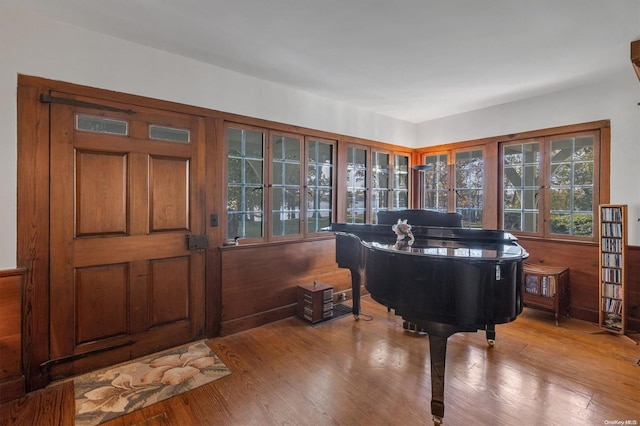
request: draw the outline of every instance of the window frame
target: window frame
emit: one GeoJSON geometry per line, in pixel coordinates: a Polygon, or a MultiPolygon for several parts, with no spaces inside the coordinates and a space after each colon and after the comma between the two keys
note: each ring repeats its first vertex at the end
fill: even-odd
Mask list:
{"type": "MultiPolygon", "coordinates": [[[[341,186],[340,191],[344,191],[345,206],[344,211],[345,223],[350,224],[366,224],[371,222],[371,196],[370,192],[371,188],[371,163],[372,159],[371,152],[371,147],[366,145],[349,143],[346,147],[344,162],[345,181],[341,186]],[[363,193],[363,200],[364,206],[361,208],[357,206],[357,200],[354,208],[353,202],[349,204],[349,193],[353,188],[354,192],[361,188],[357,186],[349,186],[350,165],[349,160],[349,156],[350,150],[354,150],[354,154],[359,150],[364,151],[365,156],[364,171],[365,171],[364,186],[361,190],[363,193]],[[358,221],[348,218],[354,218],[361,210],[364,215],[363,221],[358,221]]],[[[360,165],[359,169],[363,169],[360,165]]]]}
{"type": "MultiPolygon", "coordinates": [[[[268,166],[266,172],[267,177],[266,182],[265,212],[267,213],[266,224],[267,224],[266,241],[291,240],[300,239],[304,237],[305,223],[303,213],[305,213],[304,206],[304,197],[305,183],[304,178],[306,174],[303,169],[306,163],[306,154],[304,136],[299,134],[274,130],[269,130],[266,146],[268,166]],[[286,186],[292,186],[285,183],[275,183],[275,144],[274,137],[280,137],[294,139],[298,140],[299,155],[298,186],[299,193],[298,208],[298,232],[294,234],[286,234],[282,235],[274,233],[274,226],[275,222],[274,213],[275,202],[274,198],[276,189],[281,187],[286,191],[286,186]]],[[[282,161],[284,165],[287,161],[282,161]]]]}
{"type": "MultiPolygon", "coordinates": [[[[499,205],[499,224],[504,229],[504,147],[528,143],[535,141],[539,143],[539,154],[540,162],[538,166],[539,172],[538,186],[539,190],[538,201],[538,232],[515,230],[507,230],[515,235],[527,236],[547,239],[581,241],[597,241],[597,229],[598,207],[602,202],[601,195],[602,160],[601,156],[602,148],[602,133],[600,129],[592,129],[573,132],[566,132],[535,138],[511,140],[499,143],[500,160],[499,165],[500,186],[499,205]],[[592,195],[592,234],[589,236],[553,233],[551,229],[552,225],[552,187],[551,183],[552,173],[552,166],[551,149],[553,141],[578,138],[586,136],[593,136],[593,172],[592,195]]],[[[573,190],[573,183],[570,188],[573,190]]]]}
{"type": "Polygon", "coordinates": [[[391,155],[390,174],[391,200],[389,201],[390,209],[394,211],[400,211],[412,208],[411,207],[412,191],[412,183],[411,174],[412,170],[411,165],[411,154],[407,152],[393,151],[391,155]],[[406,171],[399,170],[398,157],[404,157],[406,160],[406,171]],[[399,193],[406,192],[406,207],[399,206],[399,193]],[[399,187],[399,183],[403,174],[405,177],[405,184],[406,188],[399,187]]]}
{"type": "MultiPolygon", "coordinates": [[[[611,134],[611,124],[609,119],[590,122],[567,125],[506,135],[495,136],[481,139],[457,142],[420,148],[415,151],[415,159],[422,159],[422,165],[426,157],[448,153],[450,162],[454,151],[464,149],[472,149],[478,146],[485,146],[485,197],[483,220],[483,228],[503,229],[503,171],[502,144],[517,141],[521,142],[545,138],[557,138],[569,135],[576,136],[591,132],[597,132],[599,137],[594,146],[594,178],[593,201],[596,216],[598,204],[606,204],[610,202],[611,134]]],[[[589,237],[544,233],[540,231],[535,233],[512,230],[508,231],[520,238],[535,239],[551,239],[557,241],[569,241],[577,243],[597,243],[597,236],[589,237]]],[[[421,193],[418,205],[425,206],[421,193]]],[[[541,173],[549,174],[551,170],[546,170],[541,173]]],[[[543,223],[550,227],[550,220],[543,223]]],[[[450,205],[448,212],[454,211],[450,205]]],[[[418,180],[423,185],[424,181],[418,180]]]]}
{"type": "Polygon", "coordinates": [[[344,222],[352,224],[377,224],[377,211],[392,211],[403,210],[411,208],[412,202],[412,173],[411,175],[412,156],[409,152],[400,150],[390,149],[373,145],[368,145],[353,143],[348,143],[344,152],[345,157],[342,168],[345,175],[345,185],[348,185],[349,167],[349,150],[353,149],[365,151],[365,169],[364,208],[358,210],[364,210],[365,219],[361,222],[348,221],[349,217],[354,217],[350,214],[347,194],[349,186],[340,187],[344,192],[345,207],[343,208],[344,222]],[[406,157],[407,166],[406,177],[407,208],[396,208],[395,202],[396,200],[396,157],[406,157]],[[388,160],[387,167],[387,188],[375,187],[375,178],[374,159],[376,154],[386,155],[388,160]],[[373,195],[374,191],[379,191],[385,198],[386,208],[376,208],[373,203],[373,195]]]}
{"type": "MultiPolygon", "coordinates": [[[[488,179],[487,172],[488,150],[486,145],[479,144],[456,147],[452,147],[446,150],[437,150],[425,152],[421,154],[422,164],[428,164],[428,157],[446,157],[446,161],[447,183],[438,191],[446,191],[447,195],[446,206],[446,212],[457,212],[461,209],[458,204],[459,190],[465,188],[457,187],[456,164],[456,158],[458,154],[476,151],[481,151],[482,164],[481,168],[482,174],[482,185],[480,189],[482,192],[481,201],[482,199],[482,219],[481,228],[488,228],[488,214],[487,203],[488,199],[487,194],[488,191],[487,186],[488,179]]],[[[431,170],[427,170],[421,173],[419,181],[422,189],[419,199],[419,203],[421,208],[445,212],[442,208],[437,208],[425,205],[427,191],[431,190],[426,187],[428,174],[434,172],[431,170]]],[[[467,227],[470,225],[466,223],[463,213],[463,226],[467,227]]],[[[438,185],[439,179],[432,180],[438,185]]]]}
{"type": "Polygon", "coordinates": [[[229,129],[262,133],[262,163],[262,237],[239,237],[243,245],[273,242],[302,240],[308,238],[317,238],[329,236],[324,231],[309,232],[307,225],[308,179],[308,171],[309,163],[308,152],[310,141],[331,145],[331,212],[330,223],[335,222],[337,194],[336,184],[337,156],[337,140],[320,137],[316,137],[288,131],[248,125],[236,122],[225,121],[223,138],[225,165],[223,174],[226,186],[224,193],[225,219],[225,239],[233,238],[229,233],[229,225],[230,213],[228,209],[229,197],[229,189],[233,186],[229,182],[229,129]],[[287,234],[283,235],[275,234],[273,229],[274,219],[274,194],[278,187],[283,188],[280,184],[274,185],[275,180],[274,149],[275,144],[274,137],[293,138],[299,140],[300,152],[300,160],[299,181],[300,195],[298,211],[299,215],[299,226],[297,234],[287,234]]]}
{"type": "Polygon", "coordinates": [[[338,144],[336,140],[310,136],[305,136],[304,143],[304,153],[303,200],[302,206],[304,210],[303,225],[304,238],[308,238],[326,236],[324,232],[320,231],[316,232],[309,232],[308,223],[308,218],[309,192],[308,177],[309,165],[309,146],[311,142],[316,142],[326,144],[331,146],[332,153],[331,174],[331,212],[330,223],[334,222],[337,210],[337,187],[336,183],[338,163],[337,164],[338,144]]]}
{"type": "Polygon", "coordinates": [[[224,193],[225,223],[225,238],[229,239],[237,237],[245,243],[259,243],[267,240],[267,230],[264,215],[268,212],[266,202],[266,183],[265,176],[268,176],[266,170],[268,159],[268,155],[266,149],[268,133],[267,129],[259,127],[232,122],[224,122],[224,177],[226,185],[226,189],[224,193]],[[232,186],[229,182],[229,129],[235,129],[243,131],[249,131],[258,133],[262,133],[262,160],[263,164],[262,169],[262,232],[260,237],[255,237],[247,238],[243,236],[231,236],[229,233],[230,219],[229,208],[229,190],[232,186]]]}
{"type": "MultiPolygon", "coordinates": [[[[446,176],[446,182],[442,188],[440,186],[441,179],[439,178],[439,171],[434,168],[419,172],[419,177],[420,193],[418,198],[419,202],[419,208],[432,210],[440,212],[453,212],[455,208],[454,200],[452,196],[451,180],[452,172],[451,150],[446,150],[442,151],[437,151],[426,153],[422,156],[421,164],[427,165],[430,164],[436,164],[441,161],[440,157],[444,157],[446,176]],[[428,198],[427,195],[429,191],[435,193],[446,192],[446,202],[441,204],[431,205],[427,206],[426,203],[428,198]],[[428,188],[427,184],[432,181],[436,185],[436,189],[428,188]],[[429,157],[435,157],[437,161],[433,162],[429,161],[429,157]],[[431,179],[434,173],[438,173],[436,177],[431,179]]],[[[440,199],[439,194],[435,198],[440,199]]]]}
{"type": "MultiPolygon", "coordinates": [[[[454,205],[454,211],[461,214],[464,227],[472,228],[471,221],[467,219],[467,215],[462,211],[469,211],[469,215],[474,210],[479,210],[481,217],[479,226],[473,226],[473,228],[488,228],[485,221],[487,200],[486,198],[487,186],[487,159],[485,146],[473,146],[460,149],[452,150],[452,156],[450,160],[452,164],[452,171],[450,183],[453,194],[452,200],[454,205]],[[458,170],[457,166],[458,160],[458,154],[467,153],[473,153],[480,150],[481,167],[479,167],[481,175],[480,187],[466,187],[458,186],[458,170]],[[479,199],[481,203],[481,208],[479,209],[468,206],[460,207],[460,200],[464,197],[463,190],[471,193],[474,191],[481,191],[479,199]]],[[[474,159],[479,157],[471,157],[474,159]]],[[[474,197],[469,196],[470,199],[474,197]]]]}

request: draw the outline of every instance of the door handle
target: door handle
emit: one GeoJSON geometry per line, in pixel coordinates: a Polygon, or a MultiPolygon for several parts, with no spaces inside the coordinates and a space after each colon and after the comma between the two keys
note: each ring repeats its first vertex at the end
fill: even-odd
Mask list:
{"type": "Polygon", "coordinates": [[[195,235],[189,234],[186,236],[187,242],[187,248],[190,250],[199,250],[208,248],[208,239],[206,235],[195,235]]]}

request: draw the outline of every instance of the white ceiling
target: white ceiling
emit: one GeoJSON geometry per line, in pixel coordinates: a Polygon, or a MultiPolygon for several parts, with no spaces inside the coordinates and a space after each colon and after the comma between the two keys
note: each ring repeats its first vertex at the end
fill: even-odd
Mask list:
{"type": "Polygon", "coordinates": [[[417,122],[519,100],[588,83],[620,71],[623,66],[633,73],[629,58],[629,42],[640,38],[640,0],[0,0],[74,25],[194,59],[261,79],[268,80],[406,121],[417,122]]]}

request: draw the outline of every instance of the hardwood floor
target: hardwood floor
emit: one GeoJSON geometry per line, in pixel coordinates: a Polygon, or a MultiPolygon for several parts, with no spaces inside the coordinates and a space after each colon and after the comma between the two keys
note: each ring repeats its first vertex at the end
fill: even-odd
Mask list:
{"type": "MultiPolygon", "coordinates": [[[[291,318],[207,342],[232,371],[231,375],[189,392],[111,421],[111,425],[431,425],[428,341],[426,337],[404,331],[401,319],[366,297],[363,301],[363,313],[373,318],[369,321],[348,316],[314,327],[297,318],[291,318]]],[[[496,347],[488,347],[483,333],[460,333],[448,338],[444,425],[596,425],[617,424],[638,425],[640,419],[640,348],[625,337],[593,333],[598,330],[594,324],[567,318],[557,328],[552,314],[527,309],[514,323],[497,326],[496,347]]],[[[0,425],[73,425],[74,414],[72,382],[66,382],[32,393],[21,399],[0,406],[0,425]]]]}

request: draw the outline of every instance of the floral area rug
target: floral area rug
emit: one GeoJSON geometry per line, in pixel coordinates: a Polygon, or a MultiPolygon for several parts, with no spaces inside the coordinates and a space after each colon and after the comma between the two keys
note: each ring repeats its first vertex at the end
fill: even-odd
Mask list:
{"type": "Polygon", "coordinates": [[[190,390],[232,373],[218,358],[203,341],[200,341],[158,353],[124,364],[83,375],[74,379],[75,409],[75,424],[85,426],[99,424],[190,390]]]}

